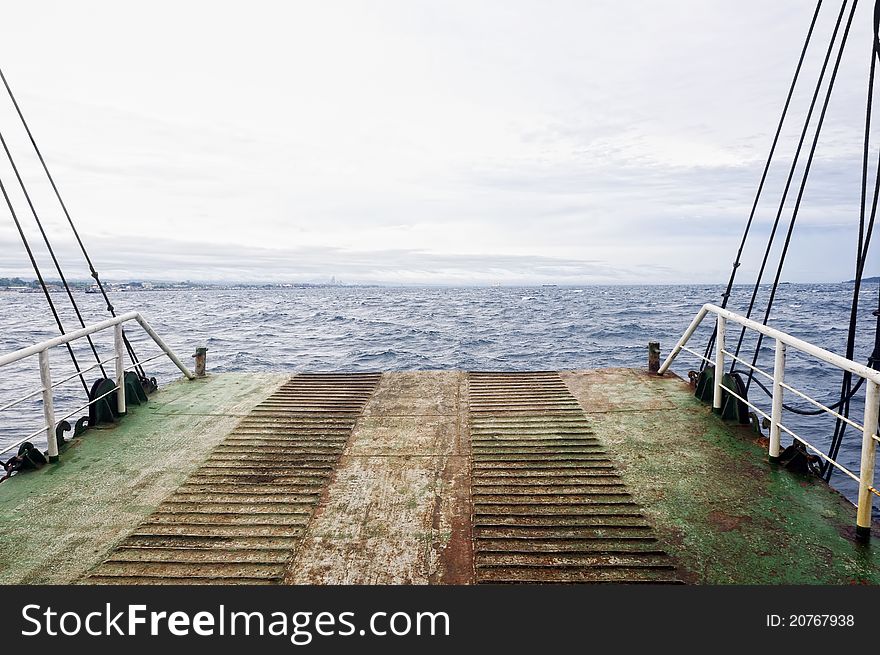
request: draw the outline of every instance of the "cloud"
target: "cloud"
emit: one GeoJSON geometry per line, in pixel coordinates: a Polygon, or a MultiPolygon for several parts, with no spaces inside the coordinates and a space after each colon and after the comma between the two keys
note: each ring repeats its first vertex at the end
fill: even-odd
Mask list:
{"type": "MultiPolygon", "coordinates": [[[[324,247],[291,250],[247,247],[214,246],[206,252],[200,243],[148,238],[132,243],[97,238],[93,244],[101,255],[99,270],[103,280],[131,279],[131,270],[137,270],[139,279],[174,281],[188,280],[193,281],[298,282],[323,283],[334,277],[341,282],[400,284],[436,283],[447,284],[603,283],[635,283],[645,276],[666,273],[665,267],[618,265],[611,262],[514,255],[450,255],[411,250],[358,251],[324,247]]],[[[22,270],[23,263],[15,250],[15,242],[0,238],[0,275],[12,275],[22,270]]],[[[82,258],[71,243],[64,243],[57,253],[63,262],[80,262],[79,266],[63,270],[70,279],[85,279],[82,258]]],[[[43,262],[46,279],[57,279],[57,275],[47,262],[43,262]]]]}
{"type": "MultiPolygon", "coordinates": [[[[553,2],[420,3],[408,2],[252,3],[246,12],[225,3],[158,4],[148,15],[102,1],[86,14],[65,3],[18,3],[0,29],[0,57],[37,135],[80,230],[102,267],[124,278],[205,279],[311,279],[335,275],[356,282],[492,283],[674,282],[727,280],[812,9],[799,1],[718,3],[679,0],[665,3],[553,2]]],[[[856,227],[869,19],[867,6],[859,8],[805,200],[785,277],[794,280],[849,279],[856,227]]],[[[772,222],[834,17],[834,7],[822,13],[759,210],[741,276],[753,274],[772,222]]],[[[0,121],[54,240],[69,243],[70,233],[8,104],[0,100],[0,121]]],[[[4,252],[4,270],[27,273],[26,260],[4,252]]],[[[7,221],[0,219],[0,241],[19,251],[7,221]]],[[[29,218],[20,194],[12,193],[20,215],[29,218]]],[[[0,162],[0,179],[11,183],[10,170],[0,162]]]]}

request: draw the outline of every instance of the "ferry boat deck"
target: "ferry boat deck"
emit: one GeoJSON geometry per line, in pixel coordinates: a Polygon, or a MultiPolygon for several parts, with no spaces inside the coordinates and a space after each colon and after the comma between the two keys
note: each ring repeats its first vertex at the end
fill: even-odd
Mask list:
{"type": "Polygon", "coordinates": [[[506,582],[786,583],[880,584],[880,529],[875,522],[869,543],[855,539],[854,506],[822,481],[797,475],[768,461],[765,440],[751,430],[723,421],[693,395],[690,385],[669,372],[662,377],[632,368],[522,373],[428,371],[373,374],[218,374],[166,384],[114,426],[91,430],[70,444],[58,463],[6,480],[0,494],[0,583],[455,584],[506,582]]]}

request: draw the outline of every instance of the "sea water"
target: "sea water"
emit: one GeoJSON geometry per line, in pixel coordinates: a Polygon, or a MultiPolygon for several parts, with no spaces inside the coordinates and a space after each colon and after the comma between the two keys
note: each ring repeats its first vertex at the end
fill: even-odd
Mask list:
{"type": "MultiPolygon", "coordinates": [[[[682,286],[405,287],[327,286],[283,288],[195,289],[117,293],[112,296],[117,313],[139,310],[186,363],[197,346],[208,346],[208,372],[253,371],[386,371],[448,369],[516,371],[646,366],[648,341],[660,341],[664,358],[704,302],[719,302],[722,286],[682,286]]],[[[852,284],[788,284],[780,286],[769,322],[773,326],[839,354],[845,350],[852,284]]],[[[38,293],[0,292],[0,353],[8,353],[59,334],[43,296],[38,293]]],[[[789,349],[786,381],[828,405],[836,401],[840,391],[841,371],[789,349]]],[[[0,449],[39,429],[43,417],[39,397],[0,414],[0,449]]],[[[0,369],[0,407],[40,386],[36,357],[0,369]]],[[[873,349],[877,284],[863,285],[855,360],[864,363],[873,349]]],[[[835,425],[832,417],[807,417],[786,413],[783,422],[819,448],[826,450],[835,425]]],[[[56,391],[56,414],[59,418],[85,404],[85,391],[76,377],[56,391]]],[[[101,295],[75,292],[87,324],[108,317],[101,295]]],[[[850,427],[838,459],[850,469],[858,469],[861,435],[850,427]]],[[[65,347],[51,350],[53,380],[60,380],[74,372],[65,347]]],[[[159,352],[139,327],[132,325],[127,333],[142,359],[159,352]]],[[[167,358],[148,363],[148,373],[163,384],[180,375],[167,358]]],[[[68,331],[79,326],[64,294],[52,294],[68,331]]],[[[743,313],[748,305],[751,288],[736,287],[728,308],[743,313]]],[[[672,367],[683,378],[701,362],[684,352],[672,367]]],[[[104,360],[112,355],[112,330],[95,336],[95,345],[104,360]]],[[[714,321],[708,319],[689,344],[700,353],[704,349],[714,321]]],[[[78,340],[73,347],[82,368],[95,362],[86,340],[78,340]]],[[[855,483],[839,473],[832,480],[850,499],[855,499],[855,483]]],[[[759,366],[772,370],[773,342],[767,342],[760,353],[759,366]]],[[[753,384],[749,397],[769,414],[770,400],[753,384]]],[[[761,321],[769,288],[761,289],[753,316],[761,321]]],[[[756,335],[748,334],[740,356],[751,362],[756,335]]],[[[863,390],[855,397],[850,415],[861,422],[863,390]]],[[[735,348],[740,329],[728,325],[728,349],[735,348]]],[[[811,407],[788,393],[787,403],[807,408],[811,407]]],[[[86,375],[89,383],[101,375],[97,369],[86,375]]],[[[35,437],[34,442],[45,448],[45,438],[35,437]]]]}

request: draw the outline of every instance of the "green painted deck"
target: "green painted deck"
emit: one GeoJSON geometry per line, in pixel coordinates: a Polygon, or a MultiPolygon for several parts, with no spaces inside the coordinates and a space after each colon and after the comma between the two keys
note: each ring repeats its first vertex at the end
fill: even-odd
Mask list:
{"type": "MultiPolygon", "coordinates": [[[[345,411],[353,418],[333,453],[306,444],[284,446],[313,456],[328,473],[310,490],[308,503],[288,488],[280,488],[276,502],[302,505],[295,534],[241,534],[236,562],[253,563],[255,541],[269,540],[274,551],[271,582],[461,584],[500,579],[614,581],[614,570],[640,568],[648,581],[679,580],[689,583],[782,584],[795,583],[880,584],[880,528],[868,545],[854,541],[855,507],[821,481],[799,477],[766,462],[766,444],[748,431],[722,422],[693,397],[687,384],[674,376],[658,377],[627,368],[536,374],[509,380],[506,392],[461,371],[384,373],[364,404],[349,408],[299,399],[295,413],[345,411]],[[598,559],[590,542],[613,538],[614,550],[598,559]],[[486,441],[488,435],[507,435],[510,440],[486,441]]],[[[102,574],[117,572],[122,583],[144,581],[130,572],[145,572],[141,547],[161,547],[186,556],[184,571],[204,564],[205,576],[224,568],[198,544],[181,545],[191,527],[163,528],[175,538],[164,544],[142,530],[175,507],[190,516],[203,511],[198,496],[216,490],[204,471],[223,464],[251,435],[248,426],[285,408],[270,397],[283,397],[291,376],[274,374],[224,374],[166,385],[115,427],[91,431],[71,445],[58,463],[0,484],[0,583],[50,583],[113,582],[102,574]]],[[[263,494],[253,509],[270,516],[271,482],[250,482],[249,490],[263,494]]],[[[286,477],[299,477],[298,466],[318,466],[281,453],[294,468],[286,477]]],[[[237,500],[224,491],[223,504],[237,500]]],[[[283,413],[271,420],[294,421],[283,413]]],[[[265,440],[281,448],[279,438],[265,440]]]]}

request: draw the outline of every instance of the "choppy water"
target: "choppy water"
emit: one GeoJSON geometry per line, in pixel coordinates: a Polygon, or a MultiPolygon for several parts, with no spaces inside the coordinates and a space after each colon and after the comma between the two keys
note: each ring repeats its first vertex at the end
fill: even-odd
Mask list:
{"type": "MultiPolygon", "coordinates": [[[[169,344],[188,360],[197,345],[207,345],[210,371],[367,371],[424,369],[515,370],[646,366],[646,342],[659,339],[665,356],[703,302],[718,301],[722,288],[715,286],[591,286],[580,288],[556,287],[518,288],[421,288],[325,287],[266,290],[157,291],[115,294],[117,311],[140,310],[169,344]]],[[[772,325],[838,353],[845,345],[851,285],[782,285],[771,320],[772,325]]],[[[58,334],[41,294],[0,293],[0,353],[6,353],[58,334]]],[[[839,390],[840,373],[791,352],[786,379],[820,400],[834,401],[839,390]]],[[[40,404],[36,399],[0,415],[0,449],[37,429],[42,421],[40,404]]],[[[39,385],[36,358],[0,369],[0,407],[39,385]]],[[[877,285],[866,286],[856,360],[865,362],[873,344],[872,307],[877,307],[877,285]]],[[[786,416],[787,424],[818,446],[825,447],[833,429],[833,419],[786,416]]],[[[60,416],[84,403],[84,392],[76,378],[58,391],[56,414],[60,416]]],[[[100,296],[80,293],[76,296],[89,323],[106,317],[100,296]]],[[[858,468],[860,439],[851,429],[839,459],[851,468],[858,468]]],[[[63,348],[52,351],[54,380],[65,377],[73,371],[63,348]]],[[[176,377],[176,369],[165,359],[149,364],[150,373],[162,382],[176,377]]],[[[142,358],[157,352],[139,329],[129,333],[142,358]]],[[[673,369],[683,376],[699,362],[684,353],[673,369]]],[[[736,290],[729,308],[741,312],[747,301],[747,288],[736,290]]],[[[96,338],[104,358],[113,354],[110,333],[96,338]]],[[[75,349],[82,364],[95,361],[82,340],[75,349]]],[[[855,486],[840,474],[834,482],[852,499],[855,486]]],[[[691,343],[703,346],[710,329],[708,322],[691,343]]],[[[756,389],[750,395],[769,410],[769,402],[756,389]]],[[[861,393],[853,406],[853,418],[860,421],[861,393]]],[[[772,368],[772,348],[762,355],[761,362],[772,368]]],[[[63,315],[69,328],[76,325],[71,311],[63,315]]],[[[738,333],[729,328],[729,344],[738,333]]],[[[56,301],[62,306],[66,298],[59,294],[56,301]]]]}

